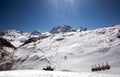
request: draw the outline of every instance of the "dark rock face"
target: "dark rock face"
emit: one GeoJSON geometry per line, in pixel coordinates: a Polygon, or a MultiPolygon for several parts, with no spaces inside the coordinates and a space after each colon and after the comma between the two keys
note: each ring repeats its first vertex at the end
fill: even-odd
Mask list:
{"type": "Polygon", "coordinates": [[[40,35],[42,36],[36,37],[31,37],[27,40],[24,42],[25,43],[20,46],[20,47],[25,45],[29,43],[36,42],[38,40],[44,39],[50,36],[40,35]]]}
{"type": "Polygon", "coordinates": [[[36,41],[41,39],[37,37],[36,37],[31,37],[33,38],[29,38],[25,43],[20,46],[22,46],[29,43],[33,42],[37,42],[36,41]]]}
{"type": "Polygon", "coordinates": [[[87,28],[81,27],[80,30],[80,32],[85,31],[87,31],[87,28]]]}
{"type": "Polygon", "coordinates": [[[120,30],[118,30],[117,37],[118,38],[120,39],[120,30]]]}
{"type": "Polygon", "coordinates": [[[6,62],[1,63],[0,66],[0,71],[3,71],[10,70],[12,66],[14,63],[14,59],[12,59],[6,62]]]}
{"type": "Polygon", "coordinates": [[[9,51],[4,49],[4,47],[13,48],[11,49],[16,49],[16,47],[15,47],[9,42],[5,39],[4,38],[0,38],[0,71],[10,70],[14,62],[13,56],[10,52],[9,54],[9,51]]]}
{"type": "Polygon", "coordinates": [[[9,42],[5,39],[4,38],[0,38],[0,46],[3,47],[10,47],[16,49],[16,47],[15,47],[9,42]]]}
{"type": "Polygon", "coordinates": [[[61,41],[65,39],[63,38],[54,39],[57,41],[61,41]]]}
{"type": "Polygon", "coordinates": [[[67,25],[63,25],[65,26],[59,26],[55,28],[54,28],[49,32],[53,34],[59,33],[63,33],[68,32],[77,31],[75,29],[67,25]]]}

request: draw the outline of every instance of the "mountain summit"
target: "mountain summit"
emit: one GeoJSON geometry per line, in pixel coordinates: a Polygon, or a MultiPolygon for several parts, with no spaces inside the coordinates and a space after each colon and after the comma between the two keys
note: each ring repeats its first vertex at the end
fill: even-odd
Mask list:
{"type": "Polygon", "coordinates": [[[5,30],[7,31],[2,31],[0,34],[0,36],[6,36],[4,35],[9,36],[15,36],[13,37],[18,36],[23,34],[23,32],[19,30],[5,30]]]}
{"type": "Polygon", "coordinates": [[[40,35],[41,34],[40,30],[36,30],[32,32],[31,35],[40,35]]]}
{"type": "Polygon", "coordinates": [[[40,37],[41,35],[41,34],[40,30],[36,30],[32,32],[30,36],[30,38],[33,37],[40,37]]]}
{"type": "Polygon", "coordinates": [[[70,26],[66,25],[62,26],[59,26],[54,28],[49,32],[53,34],[60,33],[68,32],[77,31],[75,29],[70,26]]]}

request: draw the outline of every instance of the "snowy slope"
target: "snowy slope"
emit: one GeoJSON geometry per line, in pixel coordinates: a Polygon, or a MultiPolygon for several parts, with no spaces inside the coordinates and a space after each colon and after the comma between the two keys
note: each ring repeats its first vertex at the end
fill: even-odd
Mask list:
{"type": "Polygon", "coordinates": [[[18,70],[16,71],[10,71],[0,72],[0,77],[119,77],[119,75],[105,74],[91,73],[82,72],[82,73],[69,72],[65,72],[55,71],[56,72],[50,71],[46,71],[32,70],[18,70]]]}
{"type": "MultiPolygon", "coordinates": [[[[76,31],[74,32],[69,32],[54,34],[46,33],[46,35],[49,34],[49,36],[43,39],[37,40],[36,42],[32,42],[20,47],[16,50],[15,51],[14,58],[16,61],[13,66],[12,69],[23,70],[28,69],[32,69],[41,70],[48,65],[51,65],[57,71],[69,71],[82,73],[80,72],[86,72],[91,73],[91,66],[97,64],[97,66],[100,62],[100,66],[103,61],[104,65],[107,64],[104,62],[108,61],[109,65],[110,63],[111,68],[110,70],[100,71],[95,73],[102,74],[111,74],[120,75],[120,50],[119,52],[120,44],[120,25],[117,25],[117,26],[105,28],[103,28],[95,30],[90,30],[83,32],[76,31]]],[[[44,34],[45,36],[45,33],[44,34]]]]}

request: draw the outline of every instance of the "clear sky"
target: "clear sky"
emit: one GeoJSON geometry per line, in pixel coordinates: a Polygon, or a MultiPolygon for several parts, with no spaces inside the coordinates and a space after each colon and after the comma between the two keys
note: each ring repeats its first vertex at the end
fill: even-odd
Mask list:
{"type": "Polygon", "coordinates": [[[75,28],[79,28],[82,26],[86,27],[89,29],[93,29],[110,26],[117,24],[120,24],[120,0],[0,0],[0,31],[8,29],[19,29],[23,31],[30,32],[31,32],[36,29],[38,29],[42,31],[42,32],[49,31],[54,27],[57,26],[65,25],[69,25],[75,28]]]}

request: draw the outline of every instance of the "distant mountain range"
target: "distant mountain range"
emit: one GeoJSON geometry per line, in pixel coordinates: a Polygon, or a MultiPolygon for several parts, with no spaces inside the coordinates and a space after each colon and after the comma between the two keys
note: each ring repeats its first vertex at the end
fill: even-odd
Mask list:
{"type": "Polygon", "coordinates": [[[120,50],[119,52],[120,44],[120,25],[116,25],[112,27],[102,28],[94,30],[87,30],[87,28],[83,28],[77,29],[71,27],[67,25],[63,25],[65,26],[61,26],[54,28],[49,32],[45,32],[43,33],[38,30],[36,30],[30,33],[26,33],[18,30],[9,30],[1,32],[0,37],[0,70],[22,70],[29,69],[44,70],[42,69],[49,65],[57,71],[69,71],[78,72],[80,73],[84,71],[85,72],[91,72],[92,65],[98,67],[98,63],[100,66],[105,65],[106,65],[106,61],[108,61],[108,63],[111,67],[111,69],[103,72],[101,70],[101,73],[115,74],[119,74],[120,69],[119,64],[120,66],[120,50]]]}

